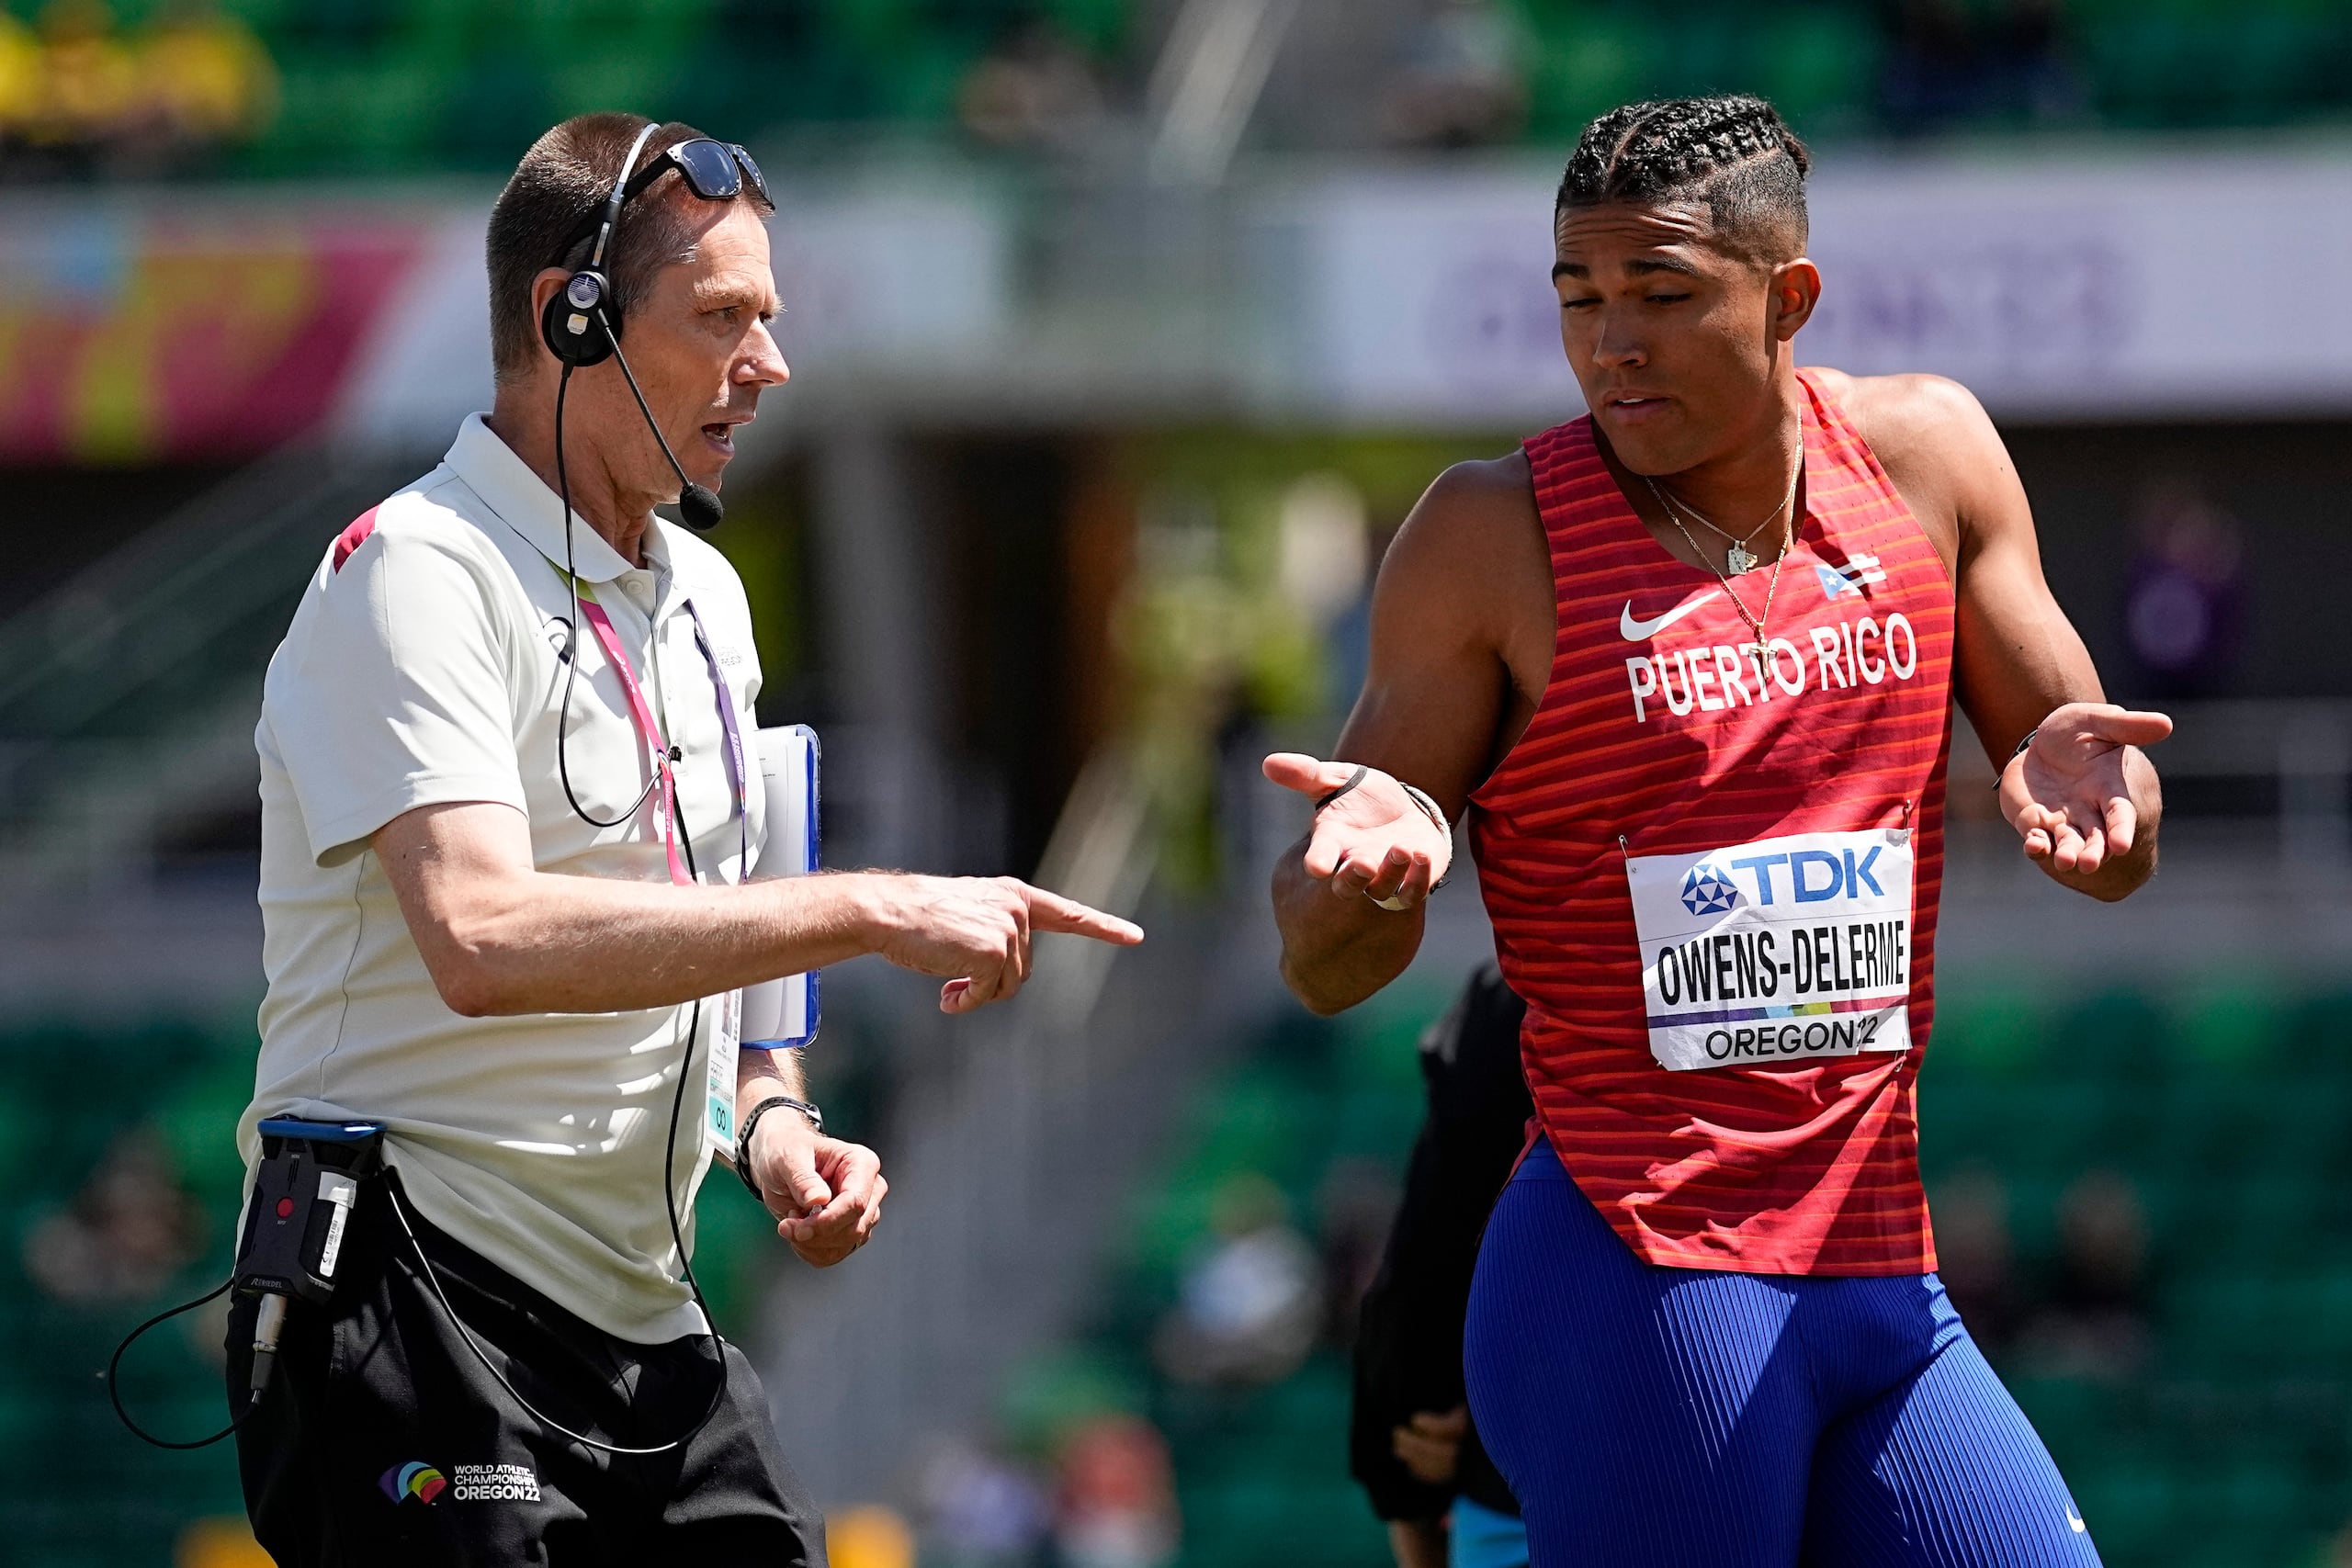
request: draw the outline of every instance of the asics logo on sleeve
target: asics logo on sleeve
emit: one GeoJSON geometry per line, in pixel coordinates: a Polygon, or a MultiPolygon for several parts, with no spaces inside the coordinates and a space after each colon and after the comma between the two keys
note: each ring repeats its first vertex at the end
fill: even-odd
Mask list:
{"type": "Polygon", "coordinates": [[[1645,640],[1719,596],[1721,590],[1713,590],[1650,620],[1636,620],[1629,598],[1621,615],[1619,628],[1623,639],[1630,641],[1645,640]]]}

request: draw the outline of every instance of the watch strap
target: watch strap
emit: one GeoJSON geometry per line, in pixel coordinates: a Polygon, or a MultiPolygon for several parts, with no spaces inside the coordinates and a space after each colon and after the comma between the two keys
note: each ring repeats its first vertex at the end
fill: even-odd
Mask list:
{"type": "Polygon", "coordinates": [[[779,1107],[788,1108],[801,1114],[816,1132],[822,1133],[824,1124],[821,1111],[813,1103],[788,1096],[775,1095],[763,1099],[741,1120],[734,1153],[734,1168],[739,1178],[754,1198],[764,1203],[764,1195],[751,1172],[750,1148],[759,1122],[769,1111],[779,1107]]]}

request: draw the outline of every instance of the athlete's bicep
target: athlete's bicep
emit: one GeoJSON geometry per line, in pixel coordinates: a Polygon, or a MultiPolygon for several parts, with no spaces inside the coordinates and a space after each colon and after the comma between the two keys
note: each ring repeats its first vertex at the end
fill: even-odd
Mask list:
{"type": "Polygon", "coordinates": [[[1973,421],[1960,422],[1953,433],[1959,546],[1955,664],[1959,699],[1996,768],[2006,761],[2019,740],[2052,710],[2064,703],[2104,700],[2098,676],[2081,637],[2058,604],[2044,576],[2030,508],[2021,482],[1990,422],[1976,409],[1973,421]]]}
{"type": "Polygon", "coordinates": [[[1448,471],[1416,507],[1385,557],[1374,588],[1367,677],[1337,744],[1336,758],[1374,766],[1430,793],[1452,818],[1458,817],[1491,764],[1514,688],[1504,649],[1512,610],[1510,592],[1529,571],[1544,572],[1540,527],[1534,521],[1532,494],[1514,495],[1507,472],[1499,482],[1489,471],[1502,465],[1479,464],[1448,471]]]}

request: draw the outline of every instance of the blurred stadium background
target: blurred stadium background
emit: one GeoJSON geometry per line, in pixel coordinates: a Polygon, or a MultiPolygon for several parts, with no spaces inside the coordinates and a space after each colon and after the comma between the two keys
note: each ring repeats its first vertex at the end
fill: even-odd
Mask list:
{"type": "MultiPolygon", "coordinates": [[[[1924,1083],[1924,1141],[1948,1280],[2054,1450],[2113,1565],[2352,1565],[2352,723],[2343,565],[2352,491],[2352,5],[2328,0],[6,0],[0,29],[0,1559],[35,1568],[251,1564],[229,1452],[155,1453],[117,1428],[95,1376],[124,1327],[222,1273],[239,1181],[229,1129],[248,1091],[259,976],[252,726],[263,662],[324,542],[383,491],[429,466],[487,388],[480,226],[501,174],[559,116],[625,106],[749,141],[770,174],[792,389],[772,400],[729,479],[726,548],[762,616],[765,718],[824,732],[831,860],[1022,874],[1142,914],[1154,941],[1116,965],[1058,951],[1023,1002],[951,1028],[878,967],[838,972],[812,1072],[834,1122],[882,1149],[895,1186],[883,1244],[828,1276],[794,1265],[731,1182],[702,1198],[703,1256],[724,1323],[764,1364],[789,1451],[831,1507],[840,1568],[1355,1568],[1386,1553],[1344,1470],[1345,1343],[1419,1109],[1414,1038],[1487,945],[1473,887],[1441,897],[1430,951],[1393,992],[1335,1022],[1311,1021],[1279,992],[1262,882],[1300,813],[1254,782],[1267,744],[1327,742],[1359,671],[1368,568],[1429,477],[1577,412],[1545,280],[1550,184],[1581,122],[1629,96],[1732,88],[1770,95],[1819,148],[1814,231],[1829,293],[1805,356],[1860,372],[1929,368],[1967,380],[2000,418],[2037,502],[2050,573],[2118,694],[2174,706],[2164,874],[2119,910],[2066,898],[2017,861],[1967,736],[1956,742],[1944,997],[1924,1083]]],[[[218,1422],[213,1319],[146,1344],[130,1382],[155,1423],[193,1433],[218,1422]]]]}

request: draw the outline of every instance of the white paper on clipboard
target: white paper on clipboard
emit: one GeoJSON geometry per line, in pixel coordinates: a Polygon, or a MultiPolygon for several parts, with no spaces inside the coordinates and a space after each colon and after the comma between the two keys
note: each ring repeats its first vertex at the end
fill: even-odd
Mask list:
{"type": "MultiPolygon", "coordinates": [[[[762,728],[756,734],[758,764],[765,793],[766,833],[752,880],[769,880],[811,874],[820,868],[820,746],[815,731],[805,725],[762,728]]],[[[741,1043],[745,1048],[774,1050],[807,1045],[817,1035],[820,1020],[820,973],[813,971],[748,987],[742,992],[741,1043]]]]}

